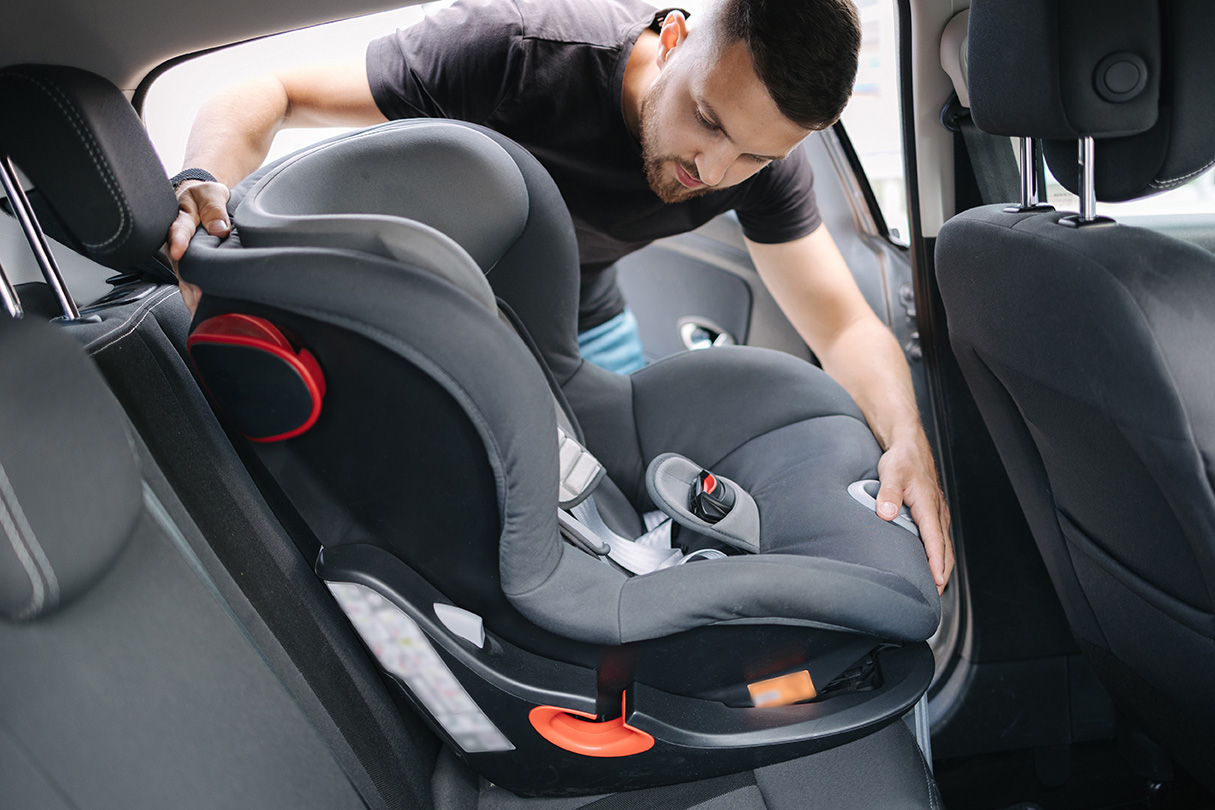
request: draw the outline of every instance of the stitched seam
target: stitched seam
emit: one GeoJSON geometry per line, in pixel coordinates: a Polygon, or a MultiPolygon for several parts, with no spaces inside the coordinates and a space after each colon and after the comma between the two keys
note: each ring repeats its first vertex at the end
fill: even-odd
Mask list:
{"type": "Polygon", "coordinates": [[[1165,189],[1170,188],[1187,181],[1205,172],[1213,166],[1215,166],[1215,158],[1200,168],[1179,177],[1166,180],[1156,181],[1149,182],[1150,187],[1165,189]]]}
{"type": "Polygon", "coordinates": [[[110,331],[95,339],[84,347],[91,355],[95,355],[118,342],[137,329],[151,312],[170,298],[173,291],[171,290],[163,298],[150,304],[141,314],[138,310],[130,315],[127,319],[110,331]],[[117,334],[119,332],[124,332],[100,347],[92,348],[100,342],[117,334]],[[139,318],[137,322],[132,323],[138,314],[139,318]]]}
{"type": "Polygon", "coordinates": [[[6,503],[0,501],[0,525],[2,525],[18,559],[29,577],[32,591],[29,603],[23,608],[17,612],[16,616],[23,619],[37,614],[42,608],[44,597],[44,586],[31,557],[28,551],[19,535],[8,510],[6,503]]]}
{"type": "Polygon", "coordinates": [[[0,520],[16,554],[30,579],[32,592],[29,604],[17,614],[19,619],[34,618],[46,608],[54,605],[58,599],[58,586],[52,570],[26,519],[2,465],[0,465],[0,508],[0,520]]]}
{"type": "Polygon", "coordinates": [[[5,497],[18,527],[26,541],[47,585],[47,603],[45,607],[52,608],[59,603],[59,585],[51,563],[40,545],[12,487],[4,468],[0,464],[0,491],[5,497]]]}
{"type": "Polygon", "coordinates": [[[129,207],[125,197],[100,149],[92,135],[86,127],[82,118],[59,88],[49,87],[37,79],[17,73],[9,73],[7,77],[25,80],[32,84],[44,93],[58,106],[74,129],[81,143],[85,146],[94,165],[107,188],[118,211],[120,221],[115,233],[108,239],[99,243],[81,242],[85,247],[99,251],[104,250],[130,233],[133,218],[128,216],[129,207]]]}

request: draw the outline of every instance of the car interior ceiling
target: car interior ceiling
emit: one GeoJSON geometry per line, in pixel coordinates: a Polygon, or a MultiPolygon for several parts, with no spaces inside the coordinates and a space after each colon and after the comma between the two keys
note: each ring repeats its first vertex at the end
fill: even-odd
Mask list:
{"type": "MultiPolygon", "coordinates": [[[[729,482],[764,464],[786,479],[781,444],[806,441],[852,461],[813,474],[848,485],[873,466],[869,447],[837,427],[851,412],[801,369],[810,352],[785,330],[763,326],[754,341],[799,357],[732,363],[730,351],[694,351],[668,384],[649,371],[631,387],[578,365],[577,350],[541,309],[551,301],[515,263],[569,264],[560,228],[527,232],[521,221],[560,221],[520,149],[478,129],[391,125],[367,137],[344,136],[266,168],[233,192],[235,240],[198,239],[181,271],[210,293],[192,318],[159,249],[176,205],[130,100],[177,54],[282,29],[279,10],[260,6],[238,31],[208,13],[195,30],[176,23],[155,47],[115,49],[126,30],[67,31],[55,45],[21,42],[12,31],[65,13],[61,3],[22,3],[16,26],[0,36],[0,100],[26,114],[0,119],[0,155],[10,155],[0,229],[0,303],[23,318],[0,317],[0,521],[13,552],[0,555],[0,790],[21,807],[179,806],[521,808],[920,807],[1215,807],[1208,697],[1210,535],[1199,512],[1207,477],[1171,471],[1164,486],[1150,480],[1169,453],[1193,456],[1185,426],[1208,376],[1191,358],[1179,394],[1132,362],[1146,351],[1101,326],[1132,321],[1139,305],[1048,333],[1100,298],[1097,283],[1052,286],[1067,258],[991,237],[990,228],[1045,229],[1065,216],[1023,196],[1016,214],[991,204],[1041,173],[1041,145],[1019,167],[1008,138],[1046,139],[1052,168],[1074,160],[1074,145],[1041,121],[1034,74],[1011,83],[989,51],[968,45],[974,107],[944,72],[905,93],[913,244],[871,250],[879,266],[900,255],[916,301],[902,320],[897,286],[873,293],[900,337],[923,342],[920,395],[953,509],[960,569],[941,607],[925,597],[904,530],[890,526],[880,551],[814,556],[806,570],[827,583],[796,610],[707,575],[708,563],[630,603],[650,575],[601,577],[575,545],[529,546],[512,565],[498,538],[569,531],[533,521],[527,468],[558,480],[568,473],[532,451],[557,429],[607,471],[590,502],[608,533],[638,536],[660,469],[624,446],[619,413],[641,411],[629,430],[667,441],[729,482]],[[394,201],[391,217],[437,227],[455,247],[414,228],[402,239],[330,222],[350,160],[376,161],[376,137],[391,157],[501,176],[475,203],[459,200],[460,181],[396,190],[404,198],[448,195],[450,219],[435,222],[394,201]],[[752,458],[721,451],[683,416],[722,379],[738,381],[724,407],[753,433],[729,436],[730,447],[752,443],[752,458]],[[819,691],[810,702],[756,710],[755,671],[767,678],[806,671],[819,691]],[[1092,355],[1118,348],[1113,386],[1093,404],[1087,364],[1058,359],[1090,338],[1092,355]],[[712,614],[717,596],[756,606],[743,624],[711,628],[671,610],[669,593],[692,594],[686,614],[712,614]],[[1182,413],[1165,450],[1119,449],[1129,419],[1148,441],[1172,408],[1182,413]],[[746,392],[770,385],[811,408],[757,415],[746,392]],[[552,555],[567,584],[526,602],[544,583],[510,579],[552,555]],[[1141,380],[1131,416],[1101,411],[1129,377],[1141,380]],[[402,675],[384,644],[418,651],[407,666],[440,673],[429,682],[402,675]],[[578,746],[609,727],[626,754],[589,756],[578,746]],[[1098,467],[1126,491],[1092,500],[1087,481],[1098,467]],[[951,126],[913,137],[952,91],[951,126]],[[1135,540],[1166,526],[1183,542],[1139,552],[1135,540]],[[939,189],[923,176],[943,143],[951,154],[939,189]],[[927,644],[929,613],[943,609],[953,624],[927,644]],[[553,709],[558,743],[539,727],[531,708],[553,709]],[[443,325],[459,320],[474,351],[445,338],[443,325]],[[89,50],[88,71],[60,68],[78,46],[89,50]],[[493,241],[498,231],[528,246],[515,259],[493,241]],[[874,576],[831,580],[840,560],[874,576]],[[387,289],[415,302],[406,324],[387,289]],[[118,190],[125,218],[117,230],[107,211],[118,190]],[[1049,398],[1063,379],[1079,382],[1061,404],[1049,398]],[[1144,491],[1165,491],[1154,512],[1139,508],[1144,491]],[[1001,277],[999,285],[972,272],[976,261],[1001,277]]],[[[1129,4],[1094,30],[1079,24],[1094,2],[1061,23],[1037,3],[978,2],[975,41],[997,30],[1034,54],[1039,38],[1109,50],[1137,13],[1143,45],[1194,67],[1202,3],[1129,4]]],[[[1170,311],[1204,301],[1215,230],[1203,214],[1162,218],[1119,217],[1115,247],[1100,246],[1102,226],[1074,227],[1082,253],[1149,263],[1169,254],[1169,283],[1189,285],[1145,331],[1149,348],[1172,340],[1170,311]]],[[[677,288],[703,277],[697,312],[740,293],[734,229],[721,221],[694,235],[650,248],[621,270],[624,288],[652,298],[651,273],[677,288]]],[[[1075,137],[1097,134],[1098,200],[1142,146],[1122,107],[1075,137]]],[[[1188,113],[1205,92],[1177,76],[1175,140],[1162,148],[1168,171],[1208,162],[1188,113]]],[[[722,306],[691,339],[746,333],[776,311],[746,289],[747,314],[722,306]]],[[[955,7],[899,0],[906,47],[914,25],[943,29],[955,7]]],[[[324,21],[334,10],[310,0],[290,12],[303,24],[324,21]]],[[[904,67],[942,60],[918,40],[903,53],[904,67]]],[[[353,188],[354,214],[382,214],[368,189],[353,188]]],[[[721,538],[694,515],[683,524],[714,549],[721,538]]],[[[1197,327],[1177,338],[1176,357],[1196,356],[1197,327]]],[[[823,514],[844,514],[856,500],[816,501],[823,514]]],[[[1155,164],[1135,193],[1168,173],[1155,164]]]]}

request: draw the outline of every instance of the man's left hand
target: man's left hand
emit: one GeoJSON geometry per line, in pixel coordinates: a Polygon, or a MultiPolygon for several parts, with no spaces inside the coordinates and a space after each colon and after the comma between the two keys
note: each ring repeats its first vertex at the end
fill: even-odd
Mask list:
{"type": "Polygon", "coordinates": [[[878,471],[881,484],[877,499],[876,513],[885,520],[894,520],[903,504],[907,505],[918,528],[939,593],[943,592],[954,567],[954,551],[950,535],[950,513],[937,479],[932,455],[925,438],[921,437],[918,441],[892,445],[879,460],[878,471]]]}

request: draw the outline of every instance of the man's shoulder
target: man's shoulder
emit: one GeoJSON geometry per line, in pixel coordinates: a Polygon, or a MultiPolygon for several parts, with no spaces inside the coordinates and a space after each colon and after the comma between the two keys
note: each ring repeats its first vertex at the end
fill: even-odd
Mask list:
{"type": "Polygon", "coordinates": [[[621,45],[628,36],[636,36],[638,23],[648,21],[657,8],[643,0],[496,0],[514,7],[519,13],[523,37],[557,43],[584,44],[599,47],[615,47],[621,45]]]}

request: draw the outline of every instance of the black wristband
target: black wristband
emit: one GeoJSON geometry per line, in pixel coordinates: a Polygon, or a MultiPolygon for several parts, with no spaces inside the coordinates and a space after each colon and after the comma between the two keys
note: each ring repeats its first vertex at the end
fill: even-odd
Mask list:
{"type": "Polygon", "coordinates": [[[214,176],[205,170],[198,168],[187,168],[170,178],[173,189],[176,191],[179,185],[186,180],[198,180],[208,182],[218,182],[214,176]]]}

